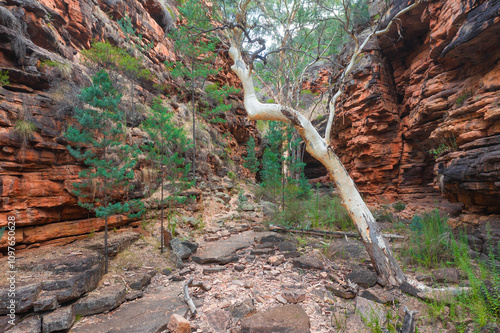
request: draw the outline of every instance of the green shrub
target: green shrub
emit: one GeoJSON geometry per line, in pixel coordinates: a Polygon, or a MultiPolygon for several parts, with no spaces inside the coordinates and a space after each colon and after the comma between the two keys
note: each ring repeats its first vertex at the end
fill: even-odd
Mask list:
{"type": "Polygon", "coordinates": [[[396,218],[389,208],[389,206],[387,205],[381,205],[380,208],[373,212],[373,215],[375,219],[379,222],[387,222],[394,223],[396,220],[396,218]]]}
{"type": "Polygon", "coordinates": [[[350,216],[345,208],[341,203],[340,196],[320,195],[316,198],[311,198],[307,215],[313,217],[315,224],[322,228],[338,230],[349,230],[353,229],[354,225],[350,216]]]}
{"type": "Polygon", "coordinates": [[[463,105],[467,99],[473,96],[473,91],[471,90],[465,90],[461,92],[455,101],[455,104],[459,107],[463,105]]]}
{"type": "Polygon", "coordinates": [[[451,136],[452,137],[446,138],[443,143],[442,141],[440,144],[437,148],[429,150],[429,152],[435,159],[439,158],[442,154],[448,151],[456,151],[458,148],[455,137],[451,136]]]}
{"type": "Polygon", "coordinates": [[[410,257],[410,262],[418,264],[423,266],[429,268],[453,262],[454,258],[451,243],[453,239],[451,230],[447,224],[447,217],[441,215],[439,211],[436,209],[421,216],[415,215],[410,226],[412,233],[409,243],[409,247],[407,251],[402,251],[410,257]]]}
{"type": "Polygon", "coordinates": [[[253,136],[250,136],[250,137],[247,143],[247,156],[243,158],[245,162],[243,164],[246,168],[250,170],[251,172],[256,173],[259,171],[259,167],[260,163],[257,158],[256,156],[255,147],[255,140],[253,136]]]}
{"type": "Polygon", "coordinates": [[[8,71],[2,71],[4,70],[0,71],[0,86],[8,86],[10,84],[9,79],[9,75],[8,71]]]}
{"type": "Polygon", "coordinates": [[[400,202],[396,202],[393,206],[394,209],[398,212],[399,212],[403,211],[406,207],[406,205],[404,203],[400,202]]]}
{"type": "Polygon", "coordinates": [[[17,120],[14,128],[17,135],[21,138],[23,147],[26,147],[28,139],[30,139],[35,131],[36,127],[33,123],[33,122],[29,120],[28,120],[21,119],[17,120]]]}
{"type": "Polygon", "coordinates": [[[283,210],[279,212],[273,217],[271,222],[289,227],[306,229],[310,228],[332,230],[338,230],[345,231],[354,229],[354,225],[345,207],[341,204],[341,200],[338,196],[334,196],[322,194],[313,195],[306,200],[298,198],[296,194],[300,192],[300,187],[295,185],[286,185],[285,206],[283,210]]]}
{"type": "Polygon", "coordinates": [[[498,260],[500,260],[500,255],[495,250],[500,250],[500,242],[494,245],[488,232],[488,238],[484,246],[489,246],[489,255],[487,261],[481,261],[476,265],[470,256],[470,250],[467,244],[466,238],[462,237],[457,240],[453,240],[451,244],[456,263],[460,269],[467,276],[469,283],[469,290],[457,297],[458,306],[462,307],[470,316],[479,327],[483,328],[492,323],[500,324],[500,267],[498,267],[498,260]]]}

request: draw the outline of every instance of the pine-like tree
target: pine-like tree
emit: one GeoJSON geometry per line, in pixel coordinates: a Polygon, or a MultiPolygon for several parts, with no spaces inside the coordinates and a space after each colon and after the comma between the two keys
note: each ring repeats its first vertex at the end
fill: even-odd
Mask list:
{"type": "Polygon", "coordinates": [[[259,170],[259,164],[260,164],[256,156],[255,144],[255,140],[253,136],[250,136],[250,137],[247,143],[247,156],[243,157],[244,161],[245,161],[243,165],[252,172],[256,174],[259,170]]]}
{"type": "Polygon", "coordinates": [[[175,78],[179,77],[186,80],[185,88],[190,92],[192,107],[192,130],[193,134],[192,173],[193,179],[196,186],[196,116],[197,108],[195,99],[196,91],[203,88],[209,76],[215,76],[220,70],[220,68],[214,68],[214,63],[217,55],[216,46],[220,41],[215,34],[210,33],[204,34],[202,39],[197,31],[211,28],[210,16],[207,12],[209,9],[203,3],[196,0],[187,0],[183,5],[178,7],[180,13],[184,22],[169,34],[169,37],[173,39],[176,53],[182,55],[182,60],[169,62],[165,63],[171,74],[175,78]]]}
{"type": "Polygon", "coordinates": [[[128,191],[132,188],[131,183],[134,177],[133,169],[136,164],[138,150],[134,147],[122,143],[123,133],[123,112],[118,108],[122,95],[115,89],[106,72],[101,70],[93,78],[93,85],[83,90],[80,96],[81,101],[89,105],[89,108],[77,109],[75,115],[78,125],[69,127],[64,135],[72,144],[68,148],[73,157],[83,162],[85,167],[80,173],[81,183],[74,183],[74,192],[79,198],[79,205],[95,213],[97,217],[105,219],[105,272],[108,272],[108,219],[111,215],[129,213],[129,217],[139,217],[143,212],[143,204],[138,200],[121,201],[117,197],[128,197],[128,191]]]}
{"type": "Polygon", "coordinates": [[[156,165],[156,169],[159,170],[160,176],[161,196],[160,200],[161,214],[161,229],[160,233],[161,245],[161,251],[163,254],[164,244],[164,205],[168,205],[174,201],[180,202],[184,197],[177,197],[176,193],[189,185],[187,179],[187,175],[190,169],[190,164],[185,161],[184,155],[190,147],[190,143],[183,128],[176,126],[172,119],[173,115],[162,103],[161,98],[155,98],[151,108],[151,114],[143,123],[143,128],[150,134],[151,141],[147,146],[147,150],[149,154],[149,160],[153,161],[156,165]],[[165,199],[164,196],[164,184],[166,179],[170,181],[172,185],[169,192],[171,195],[165,199]]]}

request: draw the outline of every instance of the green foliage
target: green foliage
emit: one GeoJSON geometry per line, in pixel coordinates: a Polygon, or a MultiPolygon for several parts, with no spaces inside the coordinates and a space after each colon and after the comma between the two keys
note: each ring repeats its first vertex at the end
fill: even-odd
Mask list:
{"type": "Polygon", "coordinates": [[[395,216],[391,211],[389,206],[385,204],[380,205],[380,208],[373,212],[373,214],[378,223],[379,222],[388,222],[393,223],[397,220],[395,216]]]}
{"type": "Polygon", "coordinates": [[[393,206],[394,209],[398,212],[399,212],[403,211],[406,207],[406,205],[402,202],[398,202],[400,201],[396,202],[393,206]]]}
{"type": "Polygon", "coordinates": [[[144,46],[143,38],[143,34],[138,34],[136,30],[134,29],[132,24],[131,19],[126,13],[124,18],[120,19],[117,21],[120,26],[121,30],[124,32],[127,43],[132,43],[134,47],[142,53],[148,52],[150,50],[154,47],[153,41],[145,45],[144,46]]]}
{"type": "Polygon", "coordinates": [[[301,138],[297,136],[295,130],[291,127],[275,121],[270,121],[264,140],[267,144],[262,159],[262,165],[260,175],[262,179],[261,188],[259,191],[266,200],[283,204],[295,204],[288,201],[294,201],[300,199],[307,199],[312,191],[303,171],[305,164],[301,162],[298,152],[301,144],[301,138]],[[287,169],[287,175],[283,174],[283,169],[287,169]]]}
{"type": "MultiPolygon", "coordinates": [[[[221,116],[227,111],[231,110],[231,104],[224,104],[224,100],[230,95],[239,93],[240,89],[226,85],[225,85],[218,89],[218,85],[215,85],[216,89],[212,88],[208,89],[207,87],[207,92],[209,96],[214,102],[216,106],[213,108],[208,108],[203,112],[203,116],[211,122],[214,123],[224,123],[227,121],[221,116]]],[[[213,87],[214,85],[208,86],[213,87]]]]}
{"type": "Polygon", "coordinates": [[[453,237],[445,216],[441,215],[439,211],[436,209],[421,216],[415,215],[410,226],[412,233],[409,243],[409,247],[405,252],[409,257],[411,262],[421,265],[427,268],[431,268],[443,264],[453,262],[454,258],[451,244],[453,237]]]}
{"type": "MultiPolygon", "coordinates": [[[[163,253],[163,228],[164,206],[170,207],[173,203],[184,203],[185,197],[179,196],[180,191],[191,185],[187,182],[187,176],[190,169],[190,164],[186,162],[183,156],[190,147],[190,143],[183,128],[176,126],[172,119],[173,115],[166,107],[164,107],[160,98],[155,98],[151,110],[151,115],[142,123],[143,127],[150,136],[151,140],[146,146],[146,150],[149,156],[149,160],[153,162],[157,170],[159,170],[161,194],[160,200],[161,208],[161,250],[163,253]],[[170,180],[169,196],[164,197],[164,185],[165,179],[170,180]]],[[[171,225],[171,219],[169,219],[169,229],[175,231],[175,225],[171,225]]]]}
{"type": "Polygon", "coordinates": [[[215,50],[217,44],[221,41],[213,34],[205,34],[202,39],[196,32],[200,29],[209,29],[211,26],[208,10],[202,3],[194,0],[189,0],[177,8],[185,21],[185,24],[181,25],[177,29],[170,32],[169,37],[174,40],[175,51],[179,54],[183,55],[185,61],[165,62],[166,65],[173,77],[185,77],[190,79],[186,86],[193,90],[196,87],[201,87],[208,76],[216,75],[221,69],[214,69],[212,64],[216,56],[215,50]],[[197,29],[191,29],[194,25],[197,29]]]}
{"type": "MultiPolygon", "coordinates": [[[[21,158],[24,164],[25,150],[29,139],[33,137],[34,132],[36,131],[36,127],[29,117],[22,116],[22,118],[17,120],[14,129],[15,133],[17,134],[21,141],[21,158]]],[[[25,108],[25,106],[22,107],[25,108]]]]}
{"type": "Polygon", "coordinates": [[[46,59],[40,62],[40,66],[41,68],[46,67],[54,67],[58,66],[59,62],[58,61],[54,61],[49,59],[46,59]]]}
{"type": "Polygon", "coordinates": [[[500,258],[500,243],[494,243],[488,230],[488,237],[485,243],[489,254],[487,259],[478,263],[478,265],[473,264],[473,261],[470,256],[470,251],[467,245],[465,237],[457,240],[453,240],[452,245],[455,260],[460,270],[466,274],[469,281],[469,291],[457,297],[458,305],[464,308],[465,310],[481,329],[490,323],[500,323],[500,268],[498,265],[500,258]]]}
{"type": "Polygon", "coordinates": [[[368,2],[367,0],[358,0],[356,1],[351,1],[349,2],[350,6],[350,11],[352,24],[355,26],[362,25],[366,24],[370,19],[369,7],[368,2]]]}
{"type": "MultiPolygon", "coordinates": [[[[205,33],[201,39],[200,30],[206,30],[211,28],[211,18],[216,19],[216,13],[212,11],[201,2],[194,0],[186,0],[182,5],[177,8],[181,14],[183,23],[169,33],[168,37],[174,41],[175,52],[180,55],[181,61],[165,62],[167,69],[174,78],[181,78],[185,80],[184,88],[190,92],[192,106],[193,124],[193,147],[196,147],[196,116],[197,108],[195,100],[195,95],[198,89],[202,89],[206,81],[209,76],[214,76],[221,70],[213,67],[217,55],[216,46],[220,41],[214,33],[205,33]]],[[[219,108],[215,110],[206,109],[204,116],[212,122],[217,122],[224,121],[219,114],[229,108],[219,102],[219,108]]],[[[196,149],[193,149],[193,179],[195,179],[196,163],[195,165],[196,149]]],[[[205,108],[209,104],[205,102],[205,108]]],[[[213,10],[217,7],[213,5],[213,10]]]]}
{"type": "Polygon", "coordinates": [[[253,136],[250,136],[250,137],[247,143],[247,156],[243,157],[244,161],[245,161],[243,165],[253,173],[257,173],[259,169],[259,164],[260,164],[256,156],[255,149],[255,140],[253,136]]]}
{"type": "Polygon", "coordinates": [[[89,50],[83,50],[82,53],[84,57],[96,64],[100,67],[110,71],[110,70],[119,72],[133,78],[137,78],[145,80],[151,80],[153,76],[150,70],[145,67],[139,59],[129,54],[126,50],[113,46],[107,41],[105,42],[94,42],[89,50]]]}
{"type": "Polygon", "coordinates": [[[456,151],[458,148],[456,141],[454,136],[450,136],[452,137],[446,138],[443,143],[442,141],[440,144],[437,148],[433,149],[432,149],[428,152],[436,159],[440,157],[443,153],[450,151],[456,151]]]}
{"type": "Polygon", "coordinates": [[[89,104],[92,108],[77,109],[75,116],[79,126],[71,126],[66,130],[65,137],[74,144],[67,147],[71,155],[82,162],[87,167],[80,172],[81,183],[74,183],[74,193],[80,198],[79,205],[95,213],[97,217],[105,218],[118,213],[127,213],[132,217],[137,217],[143,214],[143,204],[138,200],[118,201],[113,194],[121,191],[125,196],[132,187],[130,183],[134,178],[133,168],[136,164],[138,151],[136,147],[130,146],[122,143],[123,129],[121,122],[123,116],[117,105],[121,102],[121,95],[114,87],[105,71],[100,71],[93,78],[93,85],[83,90],[80,96],[81,101],[89,104]]]}
{"type": "Polygon", "coordinates": [[[16,133],[22,138],[24,142],[30,138],[36,130],[36,126],[31,121],[22,119],[18,119],[20,120],[17,120],[14,128],[16,133]]]}
{"type": "Polygon", "coordinates": [[[272,223],[296,228],[305,229],[313,228],[318,229],[335,230],[346,231],[354,229],[354,225],[350,216],[345,208],[341,203],[341,199],[337,196],[318,192],[314,195],[306,199],[301,199],[297,198],[296,193],[299,187],[295,185],[287,185],[285,189],[286,204],[283,210],[278,212],[271,219],[272,223]]]}
{"type": "Polygon", "coordinates": [[[63,79],[67,79],[70,77],[72,69],[70,65],[61,62],[48,59],[44,60],[40,62],[40,67],[42,68],[46,67],[53,68],[60,74],[63,79]]]}
{"type": "Polygon", "coordinates": [[[238,194],[238,209],[241,211],[245,203],[247,203],[248,200],[243,190],[241,188],[238,194]]]}
{"type": "MultiPolygon", "coordinates": [[[[464,314],[474,322],[471,331],[488,331],[488,325],[500,323],[500,299],[499,295],[500,287],[500,268],[497,263],[500,258],[498,250],[499,244],[491,242],[491,235],[488,235],[485,246],[490,247],[488,259],[481,259],[477,262],[471,258],[466,236],[462,234],[458,236],[450,239],[449,246],[451,253],[453,262],[468,279],[468,288],[462,293],[444,300],[429,302],[427,308],[430,318],[435,321],[450,322],[455,322],[458,332],[464,332],[466,328],[471,328],[469,320],[464,321],[464,314]]],[[[423,233],[425,229],[424,224],[425,219],[419,218],[412,225],[412,229],[420,225],[417,231],[423,233]]]]}
{"type": "Polygon", "coordinates": [[[164,170],[163,175],[165,179],[179,181],[179,184],[186,182],[186,178],[190,168],[190,164],[186,162],[184,156],[191,144],[184,129],[173,122],[173,113],[168,110],[162,103],[161,98],[155,98],[151,108],[151,115],[143,122],[142,126],[150,136],[151,140],[146,144],[145,149],[148,152],[150,161],[154,162],[158,170],[164,170]]]}
{"type": "Polygon", "coordinates": [[[468,99],[473,96],[473,91],[471,90],[465,90],[461,92],[455,101],[455,104],[459,107],[463,105],[467,99],[468,99]]]}
{"type": "Polygon", "coordinates": [[[9,72],[5,70],[6,71],[1,70],[3,71],[0,71],[0,86],[6,86],[10,85],[9,76],[9,72]]]}

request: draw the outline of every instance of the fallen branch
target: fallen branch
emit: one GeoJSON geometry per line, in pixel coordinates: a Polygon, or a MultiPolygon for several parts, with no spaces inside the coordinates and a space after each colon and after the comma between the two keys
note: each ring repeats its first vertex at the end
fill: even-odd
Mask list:
{"type": "Polygon", "coordinates": [[[195,305],[192,299],[189,295],[189,287],[198,287],[202,289],[203,291],[207,291],[211,290],[211,286],[207,286],[202,282],[194,282],[192,277],[184,284],[183,288],[184,300],[189,307],[189,311],[190,311],[192,317],[196,316],[197,312],[196,306],[195,305]]]}
{"type": "Polygon", "coordinates": [[[184,301],[189,307],[190,312],[192,317],[196,316],[197,312],[196,306],[195,305],[192,299],[189,295],[189,289],[188,289],[190,285],[193,281],[193,278],[191,278],[185,283],[183,289],[184,297],[184,301]]]}
{"type": "MultiPolygon", "coordinates": [[[[278,231],[305,234],[324,237],[325,236],[332,238],[335,237],[351,237],[358,238],[361,236],[357,233],[353,232],[330,231],[326,231],[311,229],[307,230],[287,228],[282,227],[273,225],[270,225],[269,228],[270,231],[278,231]]],[[[384,238],[395,239],[405,239],[405,236],[393,234],[383,234],[384,238]]]]}
{"type": "Polygon", "coordinates": [[[202,289],[203,291],[207,291],[211,290],[211,286],[208,286],[208,287],[203,284],[203,282],[194,282],[191,278],[188,282],[188,286],[191,287],[198,287],[202,289]]]}
{"type": "Polygon", "coordinates": [[[415,324],[416,320],[415,315],[418,314],[418,311],[410,311],[405,305],[404,310],[405,314],[402,327],[400,331],[398,332],[403,333],[414,333],[415,331],[415,324]]]}

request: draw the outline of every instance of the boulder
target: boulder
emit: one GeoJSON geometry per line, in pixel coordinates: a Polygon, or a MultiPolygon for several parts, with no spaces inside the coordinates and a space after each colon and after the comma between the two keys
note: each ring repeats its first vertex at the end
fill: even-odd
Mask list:
{"type": "Polygon", "coordinates": [[[215,194],[216,198],[218,198],[222,200],[224,204],[229,204],[231,197],[227,194],[222,192],[218,192],[215,194]]]}
{"type": "Polygon", "coordinates": [[[71,328],[75,321],[76,316],[74,307],[72,305],[65,307],[58,308],[58,309],[43,316],[42,323],[42,327],[43,333],[48,333],[67,330],[71,328]]]}
{"type": "Polygon", "coordinates": [[[267,216],[271,216],[275,214],[278,210],[278,207],[274,204],[273,203],[262,200],[260,202],[261,209],[262,207],[262,212],[267,216]]]}
{"type": "Polygon", "coordinates": [[[132,276],[126,278],[125,280],[128,285],[131,289],[137,290],[141,290],[149,284],[152,278],[150,274],[146,273],[139,272],[132,276]]]}
{"type": "Polygon", "coordinates": [[[458,283],[459,281],[459,273],[457,269],[451,268],[440,268],[442,269],[437,269],[432,271],[432,274],[436,282],[441,283],[458,283]]]}
{"type": "Polygon", "coordinates": [[[75,313],[82,316],[86,316],[100,313],[111,310],[117,307],[125,301],[126,290],[123,285],[118,284],[105,287],[99,290],[93,291],[87,296],[77,301],[74,305],[75,309],[75,313]]]}
{"type": "Polygon", "coordinates": [[[247,299],[245,300],[236,302],[230,306],[229,306],[228,310],[233,318],[240,319],[247,317],[255,313],[256,312],[256,308],[253,299],[247,299]]]}
{"type": "Polygon", "coordinates": [[[363,269],[357,269],[348,274],[347,277],[350,281],[355,283],[359,285],[364,288],[369,288],[375,285],[377,281],[378,277],[378,275],[374,272],[369,270],[363,269]]]}
{"type": "MultiPolygon", "coordinates": [[[[16,313],[22,313],[26,312],[32,308],[37,298],[41,291],[41,283],[30,283],[32,284],[20,285],[16,285],[15,302],[16,300],[16,313]]],[[[5,285],[0,291],[0,314],[6,314],[9,312],[7,307],[10,303],[10,297],[8,297],[9,291],[9,287],[5,285]]]]}
{"type": "Polygon", "coordinates": [[[226,267],[222,266],[214,266],[216,267],[212,267],[204,268],[203,270],[203,274],[207,275],[210,274],[221,272],[226,270],[226,267]]]}
{"type": "Polygon", "coordinates": [[[47,311],[56,309],[58,305],[57,298],[53,295],[44,295],[42,294],[34,303],[34,311],[37,312],[47,311]]]}
{"type": "Polygon", "coordinates": [[[293,259],[293,263],[294,267],[305,269],[315,269],[319,270],[324,269],[324,263],[318,259],[314,257],[310,256],[300,256],[302,257],[295,258],[293,259]]]}
{"type": "Polygon", "coordinates": [[[219,309],[217,309],[206,313],[206,317],[208,322],[210,326],[213,330],[213,332],[227,332],[228,329],[230,325],[230,319],[231,319],[227,311],[219,309]]]}
{"type": "Polygon", "coordinates": [[[301,302],[302,302],[305,300],[306,296],[305,292],[300,291],[296,292],[286,291],[282,293],[282,297],[289,303],[295,304],[301,302]]]}
{"type": "Polygon", "coordinates": [[[139,298],[143,297],[144,294],[143,291],[139,290],[133,290],[128,292],[127,292],[125,296],[126,301],[131,301],[136,299],[139,298]]]}
{"type": "Polygon", "coordinates": [[[358,297],[362,297],[375,302],[382,304],[388,304],[393,303],[397,300],[396,299],[393,294],[385,290],[376,288],[371,288],[364,290],[360,293],[358,297]]]}
{"type": "Polygon", "coordinates": [[[177,314],[173,314],[170,318],[167,327],[170,331],[172,333],[190,333],[191,331],[191,327],[190,322],[183,317],[177,314]]]}
{"type": "Polygon", "coordinates": [[[225,264],[236,261],[240,258],[236,255],[236,251],[249,247],[252,245],[255,234],[253,231],[247,231],[239,234],[233,235],[227,239],[208,243],[194,255],[192,256],[192,260],[200,264],[207,264],[212,263],[225,264]]]}
{"type": "Polygon", "coordinates": [[[376,321],[382,324],[386,321],[386,313],[387,309],[383,305],[367,299],[362,297],[356,297],[356,308],[357,312],[361,317],[369,322],[372,321],[376,321]]]}
{"type": "Polygon", "coordinates": [[[330,290],[335,296],[340,297],[346,299],[351,299],[355,297],[356,297],[356,293],[355,293],[342,285],[325,285],[326,289],[330,290]]]}
{"type": "Polygon", "coordinates": [[[8,333],[42,333],[42,324],[41,319],[37,316],[32,316],[25,318],[9,330],[8,333]]]}
{"type": "Polygon", "coordinates": [[[310,333],[310,323],[309,318],[304,310],[300,305],[291,304],[276,307],[263,311],[257,313],[249,317],[243,319],[241,323],[241,333],[271,333],[276,332],[299,333],[310,333]]]}
{"type": "Polygon", "coordinates": [[[335,259],[352,260],[370,260],[369,256],[363,243],[357,240],[351,239],[347,241],[344,239],[337,239],[339,240],[334,240],[328,249],[328,257],[333,260],[335,259]]]}
{"type": "Polygon", "coordinates": [[[182,259],[186,259],[190,257],[193,253],[195,253],[198,247],[198,243],[193,243],[186,241],[182,241],[177,238],[175,238],[170,241],[170,246],[175,254],[180,258],[182,259]]]}
{"type": "Polygon", "coordinates": [[[278,247],[279,251],[285,252],[285,251],[289,252],[290,251],[297,251],[297,246],[295,242],[289,241],[285,241],[281,243],[280,243],[278,247]]]}
{"type": "Polygon", "coordinates": [[[256,237],[256,242],[261,244],[266,243],[271,243],[275,245],[277,245],[281,243],[285,240],[284,236],[278,233],[274,232],[266,232],[268,233],[263,233],[263,234],[256,237]]]}

